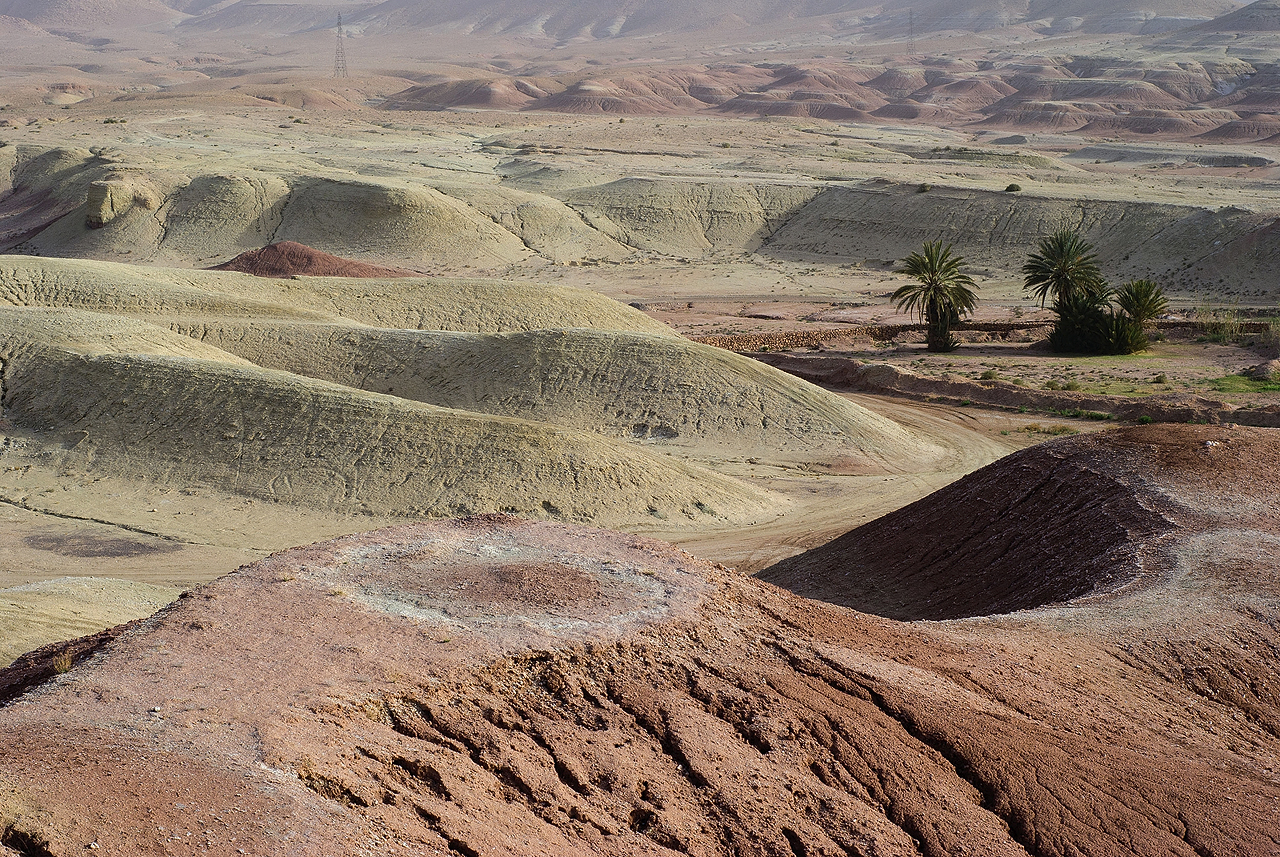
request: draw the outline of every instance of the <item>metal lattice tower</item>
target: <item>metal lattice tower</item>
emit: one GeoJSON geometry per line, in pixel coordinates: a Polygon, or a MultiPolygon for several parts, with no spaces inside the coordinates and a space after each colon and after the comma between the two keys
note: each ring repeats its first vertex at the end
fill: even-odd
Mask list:
{"type": "Polygon", "coordinates": [[[914,10],[911,10],[909,20],[909,30],[907,51],[909,56],[914,56],[916,52],[915,35],[914,10]]]}
{"type": "Polygon", "coordinates": [[[339,14],[337,24],[336,46],[334,64],[334,78],[340,78],[344,79],[349,77],[348,72],[344,41],[345,41],[342,23],[341,14],[339,14]]]}

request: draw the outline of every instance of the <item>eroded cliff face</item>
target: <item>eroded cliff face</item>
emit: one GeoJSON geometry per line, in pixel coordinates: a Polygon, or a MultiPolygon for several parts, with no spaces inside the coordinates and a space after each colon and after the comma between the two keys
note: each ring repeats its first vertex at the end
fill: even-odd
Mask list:
{"type": "MultiPolygon", "coordinates": [[[[110,641],[38,651],[0,675],[0,832],[18,853],[76,854],[92,843],[114,852],[608,854],[1261,854],[1278,847],[1273,808],[1280,801],[1279,590],[1271,560],[1280,539],[1272,487],[1280,473],[1273,430],[1207,427],[1125,429],[1047,446],[1043,459],[1002,460],[972,484],[1001,487],[968,496],[964,483],[900,512],[903,539],[949,547],[966,561],[947,571],[995,593],[985,612],[1006,609],[1000,584],[1031,590],[1035,602],[1072,600],[1006,615],[907,624],[803,598],[643,538],[499,516],[399,527],[279,553],[192,593],[110,641]],[[1034,558],[1022,569],[1005,557],[1056,529],[1094,586],[1053,591],[1061,570],[1034,558]]],[[[910,569],[879,579],[882,589],[918,583],[910,569]]],[[[821,567],[834,589],[853,566],[821,567]]],[[[874,570],[878,559],[865,544],[854,559],[874,570]]]]}

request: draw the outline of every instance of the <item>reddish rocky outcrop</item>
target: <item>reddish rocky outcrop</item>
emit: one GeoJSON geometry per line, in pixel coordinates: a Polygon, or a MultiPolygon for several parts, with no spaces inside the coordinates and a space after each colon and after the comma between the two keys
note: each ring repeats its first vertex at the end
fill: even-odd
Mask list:
{"type": "Polygon", "coordinates": [[[238,255],[234,259],[209,269],[248,273],[256,276],[282,278],[296,275],[365,278],[414,277],[419,275],[412,271],[351,260],[321,251],[293,241],[284,241],[238,255]]]}
{"type": "MultiPolygon", "coordinates": [[[[1077,438],[997,464],[961,493],[941,496],[903,521],[970,582],[966,614],[1024,605],[1001,594],[1062,571],[1042,551],[1016,563],[1017,546],[1056,526],[1065,557],[1073,550],[1090,596],[1059,607],[949,622],[902,623],[803,598],[640,537],[497,516],[396,528],[283,552],[199,589],[105,645],[96,655],[0,707],[0,843],[16,853],[69,855],[96,844],[104,853],[313,854],[883,855],[1268,854],[1280,847],[1274,812],[1280,800],[1280,585],[1272,563],[1279,541],[1277,437],[1268,430],[1189,427],[1163,433],[1152,428],[1077,438]]],[[[898,572],[914,592],[933,556],[901,539],[879,549],[887,568],[895,545],[922,559],[898,572]]],[[[1046,582],[1029,602],[1073,598],[1083,587],[1046,582]]]]}

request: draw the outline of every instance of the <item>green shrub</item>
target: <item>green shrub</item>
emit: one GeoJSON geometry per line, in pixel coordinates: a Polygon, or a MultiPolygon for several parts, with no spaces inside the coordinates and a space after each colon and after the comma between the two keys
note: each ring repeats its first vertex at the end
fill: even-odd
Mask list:
{"type": "Polygon", "coordinates": [[[1117,354],[1131,354],[1146,350],[1149,344],[1143,328],[1142,321],[1128,314],[1111,312],[1110,317],[1110,353],[1117,354]]]}
{"type": "Polygon", "coordinates": [[[1259,380],[1236,374],[1217,379],[1210,382],[1214,390],[1221,393],[1233,394],[1248,393],[1280,392],[1280,382],[1259,380]]]}
{"type": "Polygon", "coordinates": [[[1052,307],[1057,319],[1049,338],[1050,347],[1057,353],[1071,353],[1101,354],[1109,352],[1112,324],[1106,308],[1111,292],[1103,285],[1092,284],[1056,297],[1052,307]]]}
{"type": "Polygon", "coordinates": [[[1005,192],[1014,193],[1022,191],[1022,187],[1016,183],[1011,183],[1005,188],[1005,192]]]}
{"type": "Polygon", "coordinates": [[[921,183],[917,188],[917,193],[926,193],[932,190],[933,186],[927,183],[921,183]]]}
{"type": "Polygon", "coordinates": [[[1236,308],[1219,308],[1207,303],[1195,310],[1196,320],[1204,336],[1196,341],[1208,341],[1223,344],[1241,335],[1241,323],[1239,314],[1236,308]]]}
{"type": "Polygon", "coordinates": [[[983,380],[993,380],[998,378],[1000,373],[995,369],[988,369],[981,374],[980,379],[983,380]]]}

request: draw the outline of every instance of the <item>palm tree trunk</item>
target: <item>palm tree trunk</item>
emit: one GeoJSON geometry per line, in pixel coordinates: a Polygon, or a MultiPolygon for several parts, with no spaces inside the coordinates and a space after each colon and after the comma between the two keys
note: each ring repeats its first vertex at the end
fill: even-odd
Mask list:
{"type": "Polygon", "coordinates": [[[931,352],[946,352],[952,350],[952,341],[950,327],[950,319],[946,313],[933,313],[926,319],[927,329],[927,350],[931,352]]]}

